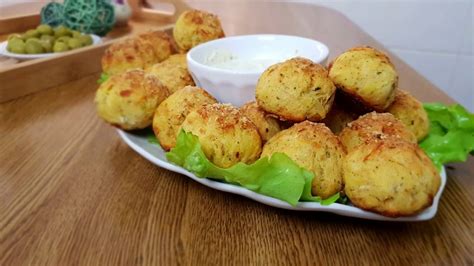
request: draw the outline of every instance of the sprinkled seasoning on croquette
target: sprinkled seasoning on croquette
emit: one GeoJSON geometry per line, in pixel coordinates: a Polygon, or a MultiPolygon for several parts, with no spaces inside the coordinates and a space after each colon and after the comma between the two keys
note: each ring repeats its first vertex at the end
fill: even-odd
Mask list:
{"type": "Polygon", "coordinates": [[[212,40],[224,37],[225,35],[220,22],[216,15],[204,11],[194,10],[189,10],[181,14],[177,20],[173,29],[173,35],[176,43],[179,49],[184,52],[199,44],[212,40]]]}
{"type": "Polygon", "coordinates": [[[250,163],[254,162],[260,156],[262,143],[260,135],[255,125],[236,108],[228,104],[206,104],[195,110],[188,115],[182,125],[182,129],[195,135],[198,137],[205,155],[215,164],[220,167],[227,168],[239,162],[250,163]],[[234,155],[239,153],[238,158],[234,155]]]}
{"type": "Polygon", "coordinates": [[[360,117],[356,120],[348,123],[346,128],[344,128],[339,136],[342,142],[348,151],[353,149],[362,144],[369,142],[391,137],[396,138],[400,138],[412,143],[416,143],[416,138],[399,120],[389,113],[381,113],[371,112],[360,117]]]}
{"type": "Polygon", "coordinates": [[[310,60],[298,57],[270,66],[259,78],[256,88],[256,97],[258,105],[265,111],[276,116],[281,120],[297,122],[306,120],[317,121],[321,120],[325,117],[331,106],[334,98],[333,96],[336,89],[333,83],[329,78],[326,69],[320,65],[314,63],[310,60]],[[315,91],[314,88],[320,88],[315,91]]]}
{"type": "Polygon", "coordinates": [[[180,128],[186,117],[190,112],[205,104],[209,104],[218,102],[211,95],[201,88],[191,86],[187,86],[177,91],[170,96],[159,105],[155,112],[153,120],[153,130],[160,144],[165,150],[169,150],[176,145],[176,141],[180,128]]]}
{"type": "Polygon", "coordinates": [[[154,112],[156,108],[169,94],[168,90],[161,84],[159,80],[152,76],[147,75],[143,70],[137,69],[133,69],[125,72],[114,75],[101,84],[99,88],[96,92],[95,101],[99,116],[109,123],[115,126],[125,130],[143,129],[151,124],[154,112]]]}
{"type": "Polygon", "coordinates": [[[324,124],[305,121],[294,125],[288,129],[281,131],[271,138],[264,146],[261,157],[271,156],[273,153],[280,152],[284,153],[299,165],[314,173],[314,177],[312,185],[312,194],[325,198],[329,197],[338,192],[342,189],[342,160],[345,155],[345,149],[339,140],[324,124]]]}
{"type": "Polygon", "coordinates": [[[357,47],[349,50],[338,56],[329,66],[329,75],[337,87],[370,109],[375,110],[380,112],[385,110],[393,101],[395,94],[395,90],[398,84],[398,75],[393,65],[385,54],[371,47],[357,47]]]}

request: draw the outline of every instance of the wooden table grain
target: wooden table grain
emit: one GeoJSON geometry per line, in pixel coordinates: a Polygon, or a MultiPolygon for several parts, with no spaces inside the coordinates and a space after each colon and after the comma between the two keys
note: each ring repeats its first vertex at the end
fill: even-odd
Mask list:
{"type": "MultiPolygon", "coordinates": [[[[93,99],[96,88],[97,73],[66,84],[5,103],[0,106],[0,265],[176,265],[249,264],[253,265],[390,264],[418,265],[425,264],[472,265],[474,260],[473,220],[474,160],[448,167],[448,182],[441,200],[437,216],[430,221],[414,223],[393,223],[370,221],[338,216],[326,213],[305,213],[282,210],[263,205],[242,197],[213,190],[198,184],[183,176],[156,167],[130,149],[119,138],[114,129],[101,121],[96,115],[93,99]]],[[[324,8],[300,4],[266,3],[233,3],[212,2],[197,4],[198,8],[207,9],[220,15],[228,35],[251,33],[279,33],[299,35],[318,39],[328,44],[332,57],[353,45],[368,44],[383,49],[383,47],[340,14],[324,8]]],[[[400,77],[401,86],[425,101],[453,102],[446,95],[393,55],[400,77]]]]}

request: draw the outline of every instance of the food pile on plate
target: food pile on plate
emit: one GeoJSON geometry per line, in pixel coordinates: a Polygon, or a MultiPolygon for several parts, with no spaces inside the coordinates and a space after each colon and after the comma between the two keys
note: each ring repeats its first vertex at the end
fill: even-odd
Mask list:
{"type": "Polygon", "coordinates": [[[84,34],[80,32],[70,29],[64,26],[59,26],[54,28],[45,24],[41,24],[36,29],[32,29],[20,34],[13,34],[8,37],[7,50],[12,53],[19,54],[30,54],[55,53],[68,51],[91,45],[93,41],[92,37],[88,34],[84,34]]]}
{"type": "Polygon", "coordinates": [[[162,148],[167,151],[176,147],[178,135],[184,132],[197,136],[205,156],[217,167],[225,169],[240,163],[251,164],[259,159],[282,153],[314,175],[311,186],[311,194],[325,200],[338,193],[345,195],[354,206],[390,217],[415,215],[431,205],[440,185],[440,176],[436,167],[417,143],[429,134],[429,119],[421,103],[407,92],[398,88],[398,75],[389,58],[382,52],[370,47],[355,47],[339,55],[327,68],[304,58],[294,58],[271,66],[262,74],[256,87],[256,100],[239,108],[219,102],[203,88],[196,87],[187,69],[185,52],[198,44],[225,36],[217,16],[202,11],[192,10],[182,13],[176,23],[172,38],[163,32],[152,31],[110,45],[101,61],[106,79],[97,91],[95,99],[99,115],[107,122],[123,130],[138,130],[151,126],[162,148]]]}

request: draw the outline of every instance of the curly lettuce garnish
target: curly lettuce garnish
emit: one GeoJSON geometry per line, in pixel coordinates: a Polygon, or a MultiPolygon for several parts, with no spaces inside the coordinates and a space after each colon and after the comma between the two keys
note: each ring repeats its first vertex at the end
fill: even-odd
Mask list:
{"type": "Polygon", "coordinates": [[[428,136],[418,144],[424,150],[438,168],[441,169],[442,165],[451,162],[463,162],[467,160],[469,153],[473,154],[474,148],[474,115],[468,112],[464,107],[459,104],[448,106],[438,103],[427,103],[423,105],[428,115],[430,122],[430,131],[428,136]]]}
{"type": "Polygon", "coordinates": [[[101,84],[106,81],[109,77],[109,75],[105,73],[101,73],[101,75],[99,79],[97,81],[98,84],[101,84]]]}
{"type": "Polygon", "coordinates": [[[295,163],[286,155],[282,153],[276,153],[268,159],[268,157],[262,158],[249,165],[243,163],[239,163],[231,167],[226,169],[218,167],[208,160],[202,150],[198,138],[190,133],[182,131],[178,135],[176,147],[166,154],[168,160],[192,172],[197,176],[203,178],[210,178],[241,186],[255,192],[285,201],[294,206],[300,201],[306,201],[319,202],[323,205],[328,205],[338,201],[340,197],[339,193],[323,200],[319,197],[311,196],[311,186],[313,178],[313,173],[300,167],[295,163]]]}

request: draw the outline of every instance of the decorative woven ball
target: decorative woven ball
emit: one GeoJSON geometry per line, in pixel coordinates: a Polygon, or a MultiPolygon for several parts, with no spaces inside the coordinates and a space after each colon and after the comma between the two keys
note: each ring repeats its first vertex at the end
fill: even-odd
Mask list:
{"type": "Polygon", "coordinates": [[[65,0],[64,5],[63,13],[65,25],[70,28],[85,33],[92,33],[103,36],[111,30],[115,23],[114,8],[109,2],[109,0],[65,0]]]}
{"type": "Polygon", "coordinates": [[[64,23],[63,10],[63,5],[59,3],[54,2],[50,2],[52,3],[49,3],[41,9],[41,24],[46,24],[51,26],[54,27],[58,26],[64,23]]]}

